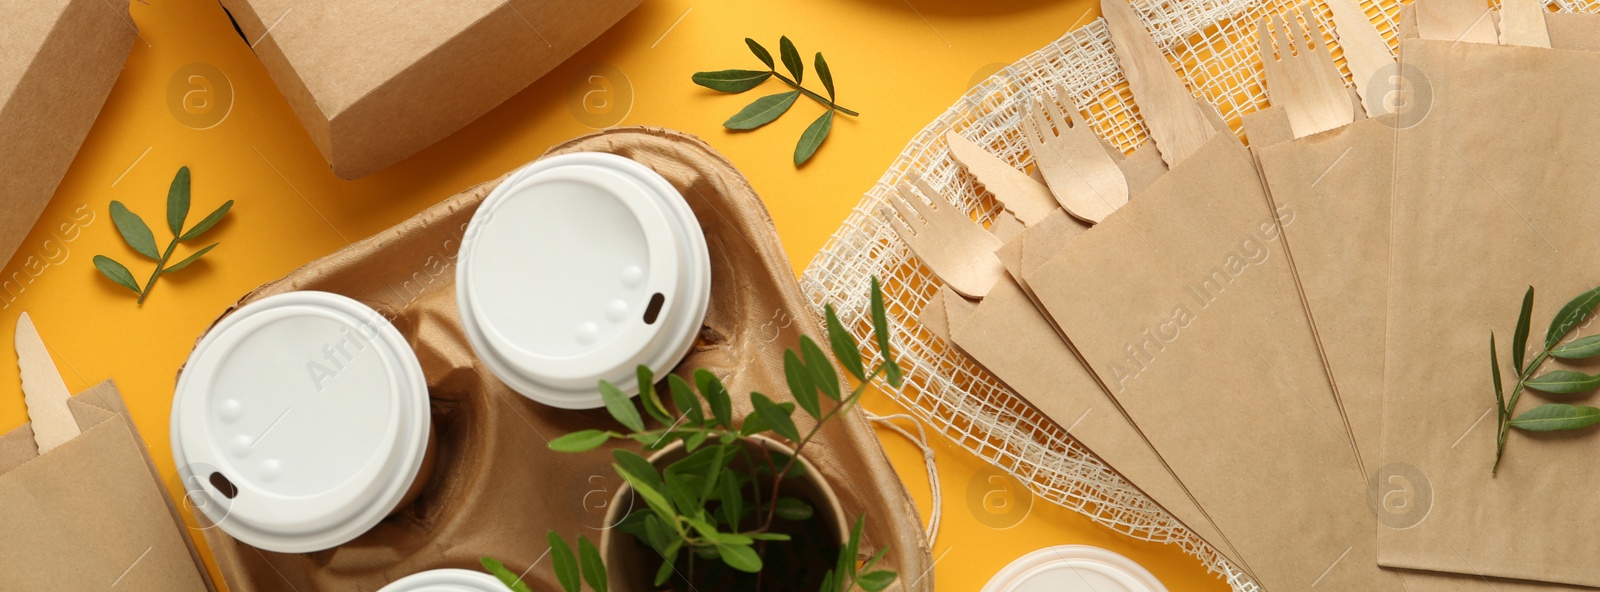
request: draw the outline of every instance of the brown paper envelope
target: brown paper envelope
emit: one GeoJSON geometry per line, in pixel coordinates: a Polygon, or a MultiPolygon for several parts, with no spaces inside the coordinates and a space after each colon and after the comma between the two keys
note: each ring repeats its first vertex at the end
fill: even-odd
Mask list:
{"type": "Polygon", "coordinates": [[[1293,212],[1294,222],[1282,229],[1321,348],[1366,472],[1376,468],[1381,428],[1384,350],[1384,326],[1387,302],[1389,251],[1389,200],[1394,162],[1395,116],[1363,120],[1324,133],[1254,149],[1273,202],[1279,210],[1293,212]]]}
{"type": "Polygon", "coordinates": [[[83,433],[43,455],[37,455],[30,426],[26,425],[0,437],[0,535],[0,590],[38,591],[139,590],[170,592],[212,590],[199,558],[139,436],[129,420],[114,386],[106,381],[67,401],[83,433]]]}
{"type": "Polygon", "coordinates": [[[1273,591],[1320,589],[1375,591],[1400,590],[1399,574],[1375,568],[1374,520],[1366,506],[1363,478],[1319,355],[1280,236],[1280,226],[1296,222],[1291,210],[1274,215],[1249,154],[1230,134],[1220,134],[1091,231],[1076,239],[1027,280],[1061,329],[1133,421],[1250,566],[1259,583],[1273,591]]]}
{"type": "MultiPolygon", "coordinates": [[[[1571,297],[1600,283],[1595,264],[1600,248],[1600,210],[1595,207],[1594,188],[1600,185],[1600,169],[1588,157],[1600,148],[1600,53],[1408,40],[1403,45],[1404,72],[1431,88],[1431,102],[1420,122],[1399,132],[1396,147],[1392,273],[1388,317],[1382,472],[1393,475],[1393,491],[1410,511],[1384,521],[1378,533],[1382,565],[1600,586],[1600,565],[1592,561],[1600,540],[1592,526],[1600,520],[1600,507],[1592,503],[1600,475],[1591,470],[1600,440],[1590,431],[1541,435],[1512,430],[1497,477],[1489,474],[1495,452],[1495,405],[1485,353],[1490,330],[1500,336],[1501,372],[1510,376],[1510,341],[1523,291],[1532,284],[1538,292],[1533,313],[1533,341],[1539,343],[1553,313],[1571,297]]],[[[1547,402],[1595,405],[1595,395],[1550,396],[1528,393],[1513,415],[1547,402]]],[[[1579,335],[1595,333],[1592,325],[1574,332],[1579,335]]]]}
{"type": "Polygon", "coordinates": [[[1229,544],[1161,459],[1094,380],[1025,293],[1008,275],[995,285],[962,324],[952,323],[953,340],[960,348],[1066,431],[1140,490],[1243,570],[1244,566],[1229,544]]]}

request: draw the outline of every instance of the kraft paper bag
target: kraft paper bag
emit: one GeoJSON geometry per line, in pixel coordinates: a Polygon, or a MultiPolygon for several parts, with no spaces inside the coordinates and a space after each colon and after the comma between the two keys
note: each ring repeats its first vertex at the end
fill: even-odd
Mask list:
{"type": "MultiPolygon", "coordinates": [[[[1397,114],[1361,120],[1337,129],[1268,146],[1252,145],[1270,197],[1278,210],[1292,213],[1293,223],[1284,225],[1282,230],[1319,345],[1329,371],[1334,392],[1347,417],[1365,475],[1377,468],[1381,423],[1389,258],[1389,208],[1397,114]]],[[[1251,139],[1267,135],[1252,133],[1251,139]]]]}
{"type": "Polygon", "coordinates": [[[66,402],[82,433],[40,456],[30,424],[0,436],[0,568],[0,590],[53,591],[114,590],[176,592],[215,591],[178,511],[168,494],[115,386],[109,380],[76,395],[66,402]]]}
{"type": "MultiPolygon", "coordinates": [[[[398,225],[300,269],[245,296],[238,306],[288,290],[325,290],[353,297],[384,313],[416,349],[430,389],[440,460],[418,500],[346,545],[317,553],[283,554],[256,550],[213,528],[205,535],[233,592],[296,590],[375,590],[405,575],[436,568],[478,569],[479,556],[492,555],[519,571],[535,590],[560,589],[545,553],[547,529],[570,538],[584,532],[593,540],[604,525],[604,504],[620,484],[607,451],[571,455],[547,450],[546,439],[582,429],[614,429],[617,425],[604,410],[572,411],[543,406],[516,394],[478,363],[461,329],[454,287],[454,256],[471,215],[500,179],[464,191],[398,225]]],[[[713,295],[698,339],[675,373],[703,367],[720,375],[733,393],[736,415],[749,413],[747,393],[755,389],[775,397],[788,397],[781,353],[805,334],[817,338],[825,335],[799,288],[764,205],[743,176],[721,155],[694,136],[657,128],[615,128],[559,144],[546,154],[594,151],[617,153],[653,168],[681,192],[701,223],[711,253],[713,295]]],[[[887,547],[883,565],[901,574],[900,582],[911,590],[933,590],[932,556],[917,509],[862,415],[851,414],[825,428],[807,447],[807,456],[834,488],[849,519],[866,516],[861,552],[869,555],[887,547]]]]}
{"type": "MultiPolygon", "coordinates": [[[[1027,287],[1018,280],[1028,268],[1040,266],[1049,255],[1090,228],[1084,223],[1058,209],[1013,238],[997,253],[1009,271],[974,308],[951,302],[954,293],[945,288],[927,318],[947,314],[945,319],[934,318],[936,329],[947,332],[947,339],[1054,422],[1240,569],[1249,571],[1244,562],[1153,449],[1063,341],[1045,314],[1041,313],[1027,287]],[[958,323],[954,311],[970,309],[958,323]]],[[[1166,170],[1153,146],[1147,143],[1118,163],[1141,190],[1166,170]]]]}
{"type": "Polygon", "coordinates": [[[1258,583],[1268,590],[1333,590],[1400,591],[1401,574],[1376,568],[1375,517],[1368,510],[1362,475],[1345,420],[1327,376],[1281,233],[1297,221],[1294,210],[1274,208],[1264,191],[1252,157],[1231,133],[1221,133],[1096,227],[1076,238],[1026,279],[1063,334],[1250,567],[1258,583]]]}
{"type": "MultiPolygon", "coordinates": [[[[1554,312],[1573,297],[1599,284],[1600,214],[1594,191],[1600,184],[1600,170],[1591,157],[1600,149],[1600,53],[1466,44],[1409,39],[1402,45],[1402,73],[1431,91],[1426,111],[1396,137],[1393,245],[1383,421],[1383,472],[1394,478],[1406,512],[1386,518],[1378,532],[1382,565],[1594,586],[1600,585],[1600,565],[1592,561],[1600,542],[1600,507],[1593,503],[1600,476],[1592,470],[1600,442],[1593,430],[1539,434],[1511,430],[1497,475],[1491,474],[1496,448],[1496,407],[1487,352],[1490,331],[1498,336],[1501,374],[1512,384],[1511,339],[1525,289],[1536,288],[1530,341],[1536,354],[1554,312]]],[[[1547,395],[1526,392],[1512,417],[1546,402],[1597,405],[1595,394],[1547,395]]],[[[1545,364],[1541,373],[1564,368],[1594,374],[1593,364],[1545,364]]],[[[1596,332],[1591,319],[1568,339],[1596,332]]]]}

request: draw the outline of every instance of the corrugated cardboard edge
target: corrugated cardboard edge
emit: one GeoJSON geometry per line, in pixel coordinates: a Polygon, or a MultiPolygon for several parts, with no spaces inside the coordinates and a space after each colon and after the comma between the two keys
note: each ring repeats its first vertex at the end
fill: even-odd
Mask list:
{"type": "Polygon", "coordinates": [[[0,260],[9,261],[43,211],[70,166],[111,91],[138,34],[125,8],[100,0],[71,0],[56,23],[13,93],[0,110],[0,195],[6,215],[0,217],[0,260]]]}

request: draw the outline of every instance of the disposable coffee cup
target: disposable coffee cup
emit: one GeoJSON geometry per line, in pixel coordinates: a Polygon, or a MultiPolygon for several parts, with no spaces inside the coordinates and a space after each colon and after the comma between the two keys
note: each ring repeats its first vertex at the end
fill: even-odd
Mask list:
{"type": "Polygon", "coordinates": [[[172,412],[171,437],[174,457],[187,492],[185,501],[218,528],[247,545],[274,552],[299,553],[330,549],[358,537],[418,493],[432,457],[432,430],[427,386],[419,361],[402,335],[380,313],[350,298],[326,292],[302,291],[269,296],[239,309],[214,326],[193,350],[178,381],[172,412]]]}
{"type": "Polygon", "coordinates": [[[1130,559],[1109,550],[1083,545],[1059,545],[1038,550],[1022,557],[1003,568],[982,588],[983,592],[1167,592],[1166,587],[1150,572],[1130,559]]]}
{"type": "Polygon", "coordinates": [[[597,384],[608,380],[629,395],[637,394],[636,366],[647,365],[658,377],[682,360],[701,328],[709,301],[711,268],[704,234],[690,206],[667,180],[639,162],[608,153],[575,153],[546,158],[523,167],[489,194],[469,223],[457,260],[457,296],[461,321],[474,352],[498,379],[529,399],[559,408],[588,409],[604,406],[597,384]]]}
{"type": "Polygon", "coordinates": [[[381,588],[378,592],[505,592],[509,589],[494,577],[485,573],[459,569],[439,569],[422,572],[405,577],[381,588]]]}

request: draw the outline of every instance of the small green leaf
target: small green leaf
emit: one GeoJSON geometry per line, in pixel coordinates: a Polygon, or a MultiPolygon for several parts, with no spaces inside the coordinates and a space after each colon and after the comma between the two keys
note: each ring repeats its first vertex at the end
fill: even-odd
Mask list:
{"type": "Polygon", "coordinates": [[[786,380],[792,395],[802,409],[814,418],[820,418],[821,414],[818,396],[815,387],[811,382],[808,369],[792,349],[784,351],[784,367],[786,380]]]}
{"type": "Polygon", "coordinates": [[[758,573],[761,569],[762,561],[755,551],[748,545],[717,543],[716,548],[725,564],[737,570],[749,573],[758,573]]]}
{"type": "Polygon", "coordinates": [[[858,346],[854,338],[843,326],[831,304],[824,307],[828,334],[834,355],[845,369],[859,380],[863,381],[867,378],[858,346]]]}
{"type": "Polygon", "coordinates": [[[114,224],[118,229],[127,244],[137,252],[153,260],[159,260],[160,256],[151,230],[141,218],[132,212],[121,202],[113,200],[110,205],[110,211],[114,224]]]}
{"type": "MultiPolygon", "coordinates": [[[[499,560],[486,556],[480,558],[480,564],[494,577],[514,592],[532,592],[530,588],[518,575],[507,568],[499,560]]],[[[567,588],[568,592],[576,591],[576,588],[567,588]]]]}
{"type": "Polygon", "coordinates": [[[1555,370],[1541,376],[1528,380],[1524,383],[1526,387],[1547,393],[1560,394],[1570,394],[1591,391],[1600,386],[1600,376],[1593,376],[1578,372],[1563,370],[1555,370]]]}
{"type": "Polygon", "coordinates": [[[170,185],[167,203],[167,216],[170,228],[174,236],[180,235],[190,207],[190,171],[186,165],[179,169],[170,185]]]}
{"type": "Polygon", "coordinates": [[[1510,421],[1510,425],[1523,430],[1537,432],[1559,431],[1580,429],[1600,422],[1600,410],[1594,407],[1559,404],[1546,404],[1535,408],[1510,421]]]}
{"type": "Polygon", "coordinates": [[[179,262],[168,266],[161,271],[163,275],[181,270],[198,260],[220,243],[213,243],[192,254],[179,262]]]}
{"type": "Polygon", "coordinates": [[[792,442],[800,442],[800,435],[797,428],[789,414],[763,394],[756,392],[751,394],[751,401],[755,411],[762,421],[775,432],[792,442]]]}
{"type": "Polygon", "coordinates": [[[856,559],[859,552],[859,547],[864,527],[864,523],[865,515],[859,515],[854,525],[846,547],[842,552],[843,557],[848,558],[853,573],[856,559]]]}
{"type": "Polygon", "coordinates": [[[731,69],[718,71],[698,72],[692,75],[692,80],[695,84],[721,92],[732,93],[741,93],[752,89],[760,85],[773,75],[772,71],[731,69]]]}
{"type": "Polygon", "coordinates": [[[605,407],[611,416],[626,427],[635,432],[643,431],[644,427],[642,419],[637,409],[630,398],[625,395],[614,385],[607,381],[601,380],[599,387],[605,407]]]}
{"type": "Polygon", "coordinates": [[[719,512],[724,522],[732,529],[738,528],[743,511],[743,499],[738,482],[731,478],[723,478],[719,483],[721,502],[719,512]]]}
{"type": "Polygon", "coordinates": [[[572,549],[555,531],[551,530],[547,534],[554,570],[560,584],[565,592],[578,592],[581,587],[578,564],[572,549]]]}
{"type": "Polygon", "coordinates": [[[1491,330],[1491,340],[1490,345],[1491,363],[1493,386],[1495,392],[1497,407],[1497,419],[1503,421],[1507,414],[1503,393],[1502,381],[1497,356],[1494,333],[1491,330]]]}
{"type": "Polygon", "coordinates": [[[703,411],[691,388],[686,381],[676,374],[668,374],[669,391],[673,402],[679,413],[685,414],[692,425],[699,426],[704,425],[705,420],[703,411]]]}
{"type": "Polygon", "coordinates": [[[815,54],[814,67],[828,94],[830,102],[835,101],[835,92],[834,85],[830,70],[822,54],[819,52],[815,54]]]}
{"type": "Polygon", "coordinates": [[[96,255],[93,259],[93,263],[102,274],[116,283],[133,291],[137,294],[142,294],[136,280],[125,266],[103,255],[96,255]]]}
{"type": "Polygon", "coordinates": [[[795,84],[801,84],[803,81],[804,65],[800,55],[794,44],[785,36],[780,38],[780,56],[786,68],[793,75],[795,84]]]}
{"type": "Polygon", "coordinates": [[[677,516],[677,513],[666,497],[662,495],[660,491],[641,478],[633,475],[619,464],[614,464],[613,467],[646,502],[656,514],[668,517],[677,516]]]}
{"type": "Polygon", "coordinates": [[[811,158],[829,134],[834,116],[834,111],[830,109],[826,111],[805,130],[796,146],[793,159],[795,165],[800,166],[811,158]]]}
{"type": "Polygon", "coordinates": [[[885,360],[886,378],[892,387],[899,388],[902,383],[902,376],[901,371],[892,354],[889,329],[881,286],[878,278],[874,275],[871,279],[871,308],[874,330],[881,354],[885,360]]]}
{"type": "Polygon", "coordinates": [[[709,432],[705,431],[697,431],[690,434],[683,439],[687,451],[692,452],[701,446],[709,437],[709,432]]]}
{"type": "Polygon", "coordinates": [[[1530,285],[1525,295],[1515,330],[1513,342],[1513,366],[1520,377],[1525,371],[1523,365],[1526,349],[1527,339],[1530,329],[1532,307],[1534,295],[1534,288],[1530,285]]]}
{"type": "Polygon", "coordinates": [[[647,413],[658,421],[664,424],[670,424],[674,422],[666,412],[664,407],[656,392],[653,373],[648,366],[642,364],[636,367],[636,379],[638,383],[640,398],[647,413]]]}
{"type": "Polygon", "coordinates": [[[801,355],[810,374],[814,385],[818,388],[827,396],[835,401],[841,400],[841,392],[838,376],[831,362],[816,343],[808,336],[801,335],[801,355]]]}
{"type": "Polygon", "coordinates": [[[1600,304],[1600,287],[1596,287],[1578,296],[1564,305],[1560,311],[1555,315],[1547,332],[1545,348],[1550,350],[1573,329],[1592,313],[1597,304],[1600,304]]]}
{"type": "Polygon", "coordinates": [[[578,542],[578,551],[583,579],[588,583],[590,587],[597,592],[608,592],[608,583],[606,570],[597,548],[587,538],[580,535],[578,542]]]}
{"type": "Polygon", "coordinates": [[[766,48],[751,38],[745,38],[745,42],[750,49],[752,53],[770,69],[775,67],[774,61],[771,55],[766,48]]]}
{"type": "Polygon", "coordinates": [[[775,515],[779,518],[789,521],[802,521],[810,519],[814,514],[813,506],[802,500],[790,497],[782,497],[777,500],[775,508],[775,515]]]}
{"type": "Polygon", "coordinates": [[[196,238],[210,229],[222,219],[228,212],[234,204],[234,200],[229,200],[209,214],[203,219],[179,238],[180,241],[187,241],[196,238]]]}
{"type": "Polygon", "coordinates": [[[1551,356],[1563,359],[1585,359],[1600,355],[1600,335],[1594,335],[1579,339],[1551,350],[1551,356]]]}
{"type": "Polygon", "coordinates": [[[746,534],[750,539],[760,541],[787,541],[791,540],[791,536],[787,534],[768,532],[752,532],[746,534]]]}
{"type": "Polygon", "coordinates": [[[674,562],[676,551],[681,545],[681,540],[673,542],[670,553],[662,553],[664,557],[662,563],[658,568],[654,580],[654,585],[659,588],[665,584],[675,570],[674,566],[674,562]]]}
{"type": "Polygon", "coordinates": [[[642,456],[631,451],[620,448],[613,450],[613,457],[617,464],[623,467],[629,474],[653,487],[661,487],[662,479],[655,466],[642,456]]]}
{"type": "Polygon", "coordinates": [[[867,573],[860,576],[857,580],[857,585],[868,592],[879,592],[885,589],[895,581],[897,577],[896,573],[891,571],[881,570],[867,573]]]}
{"type": "Polygon", "coordinates": [[[758,128],[771,122],[788,110],[800,95],[800,91],[789,91],[759,98],[734,115],[723,123],[726,128],[736,130],[749,130],[758,128]]]}
{"type": "Polygon", "coordinates": [[[553,451],[574,453],[592,450],[602,445],[617,434],[611,432],[592,429],[588,429],[567,434],[550,441],[547,445],[553,451]]]}
{"type": "Polygon", "coordinates": [[[707,402],[717,422],[727,429],[733,429],[733,419],[731,405],[731,399],[726,388],[717,376],[704,368],[694,371],[695,383],[701,395],[707,402]]]}

